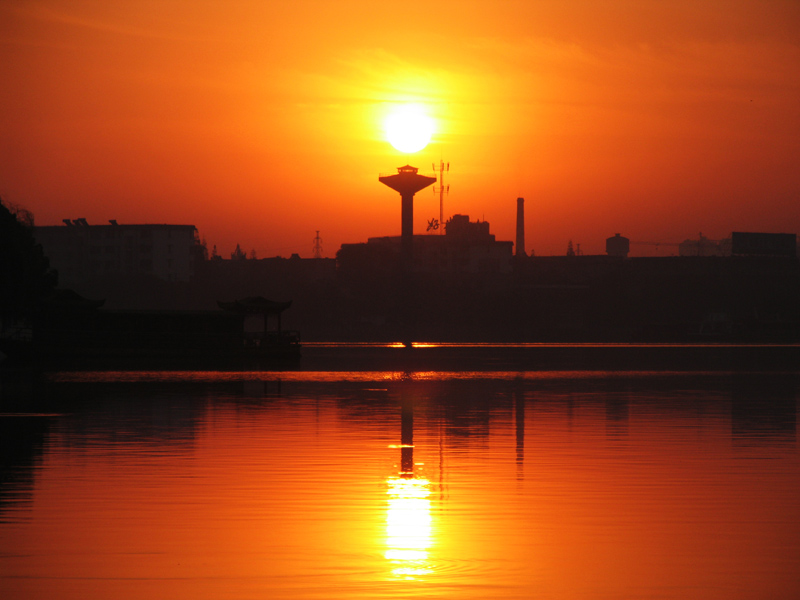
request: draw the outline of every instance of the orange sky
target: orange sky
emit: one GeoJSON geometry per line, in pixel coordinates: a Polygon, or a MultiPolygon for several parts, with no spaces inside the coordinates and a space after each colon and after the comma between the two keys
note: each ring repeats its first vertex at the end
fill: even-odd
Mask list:
{"type": "MultiPolygon", "coordinates": [[[[513,240],[517,195],[526,197],[528,252],[563,255],[570,239],[586,253],[603,253],[605,238],[619,231],[634,241],[678,242],[699,232],[717,240],[736,230],[800,233],[800,5],[794,0],[621,0],[459,1],[384,3],[362,0],[204,2],[196,0],[123,1],[17,0],[0,4],[0,196],[33,211],[40,226],[83,216],[91,223],[191,223],[226,257],[237,243],[263,256],[311,255],[314,234],[319,229],[326,256],[333,256],[341,243],[400,233],[400,197],[377,181],[378,175],[410,162],[425,171],[441,159],[451,162],[444,216],[460,213],[489,221],[498,239],[513,240]],[[402,155],[383,140],[382,119],[394,104],[411,101],[425,104],[438,125],[432,144],[418,154],[402,155]]],[[[427,219],[439,216],[438,198],[425,189],[415,201],[415,232],[423,233],[427,219]]],[[[633,246],[634,254],[652,253],[652,246],[633,246]]]]}

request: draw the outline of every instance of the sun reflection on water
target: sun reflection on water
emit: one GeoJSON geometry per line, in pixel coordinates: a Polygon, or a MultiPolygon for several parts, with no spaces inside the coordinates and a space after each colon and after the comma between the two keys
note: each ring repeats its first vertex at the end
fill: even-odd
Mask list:
{"type": "Polygon", "coordinates": [[[385,558],[392,562],[392,575],[407,579],[415,579],[431,573],[428,557],[428,550],[432,544],[431,526],[430,485],[428,479],[401,477],[388,478],[388,490],[387,533],[385,558]]]}

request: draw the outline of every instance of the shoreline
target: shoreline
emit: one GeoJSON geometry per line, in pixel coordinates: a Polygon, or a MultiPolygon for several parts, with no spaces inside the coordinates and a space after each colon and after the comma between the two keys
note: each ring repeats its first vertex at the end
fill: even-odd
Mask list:
{"type": "Polygon", "coordinates": [[[419,372],[429,371],[524,372],[533,371],[671,371],[690,372],[709,371],[720,372],[733,371],[800,372],[800,344],[550,344],[486,344],[418,343],[407,349],[401,344],[310,342],[302,345],[299,356],[286,360],[275,358],[249,359],[221,354],[183,356],[162,354],[155,356],[79,356],[51,357],[45,361],[6,361],[0,364],[0,369],[29,368],[46,372],[95,370],[100,371],[258,371],[262,372],[381,371],[419,372]]]}

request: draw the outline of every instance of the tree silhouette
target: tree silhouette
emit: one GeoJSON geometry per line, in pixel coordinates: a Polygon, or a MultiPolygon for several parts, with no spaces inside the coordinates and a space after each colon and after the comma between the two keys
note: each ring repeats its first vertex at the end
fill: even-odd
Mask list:
{"type": "Polygon", "coordinates": [[[31,315],[39,306],[43,298],[52,293],[57,283],[57,273],[50,268],[49,261],[44,255],[41,245],[36,243],[30,226],[25,224],[34,222],[30,211],[6,205],[0,198],[0,317],[22,317],[31,315]]]}
{"type": "Polygon", "coordinates": [[[236,247],[234,251],[231,255],[231,260],[243,260],[247,258],[247,254],[243,251],[238,243],[237,243],[236,247]]]}

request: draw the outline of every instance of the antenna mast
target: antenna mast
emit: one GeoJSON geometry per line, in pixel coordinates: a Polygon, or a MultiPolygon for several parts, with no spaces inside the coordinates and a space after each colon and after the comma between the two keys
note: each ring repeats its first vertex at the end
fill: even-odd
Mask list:
{"type": "Polygon", "coordinates": [[[314,238],[313,251],[313,258],[322,258],[322,240],[319,235],[319,229],[316,232],[316,237],[314,238]]]}
{"type": "Polygon", "coordinates": [[[439,195],[440,208],[439,227],[439,233],[441,236],[444,232],[445,224],[443,217],[443,198],[445,194],[449,193],[449,184],[445,186],[443,178],[444,172],[449,172],[450,163],[444,163],[441,159],[438,167],[433,163],[433,169],[438,175],[438,185],[433,188],[434,193],[439,195]]]}

